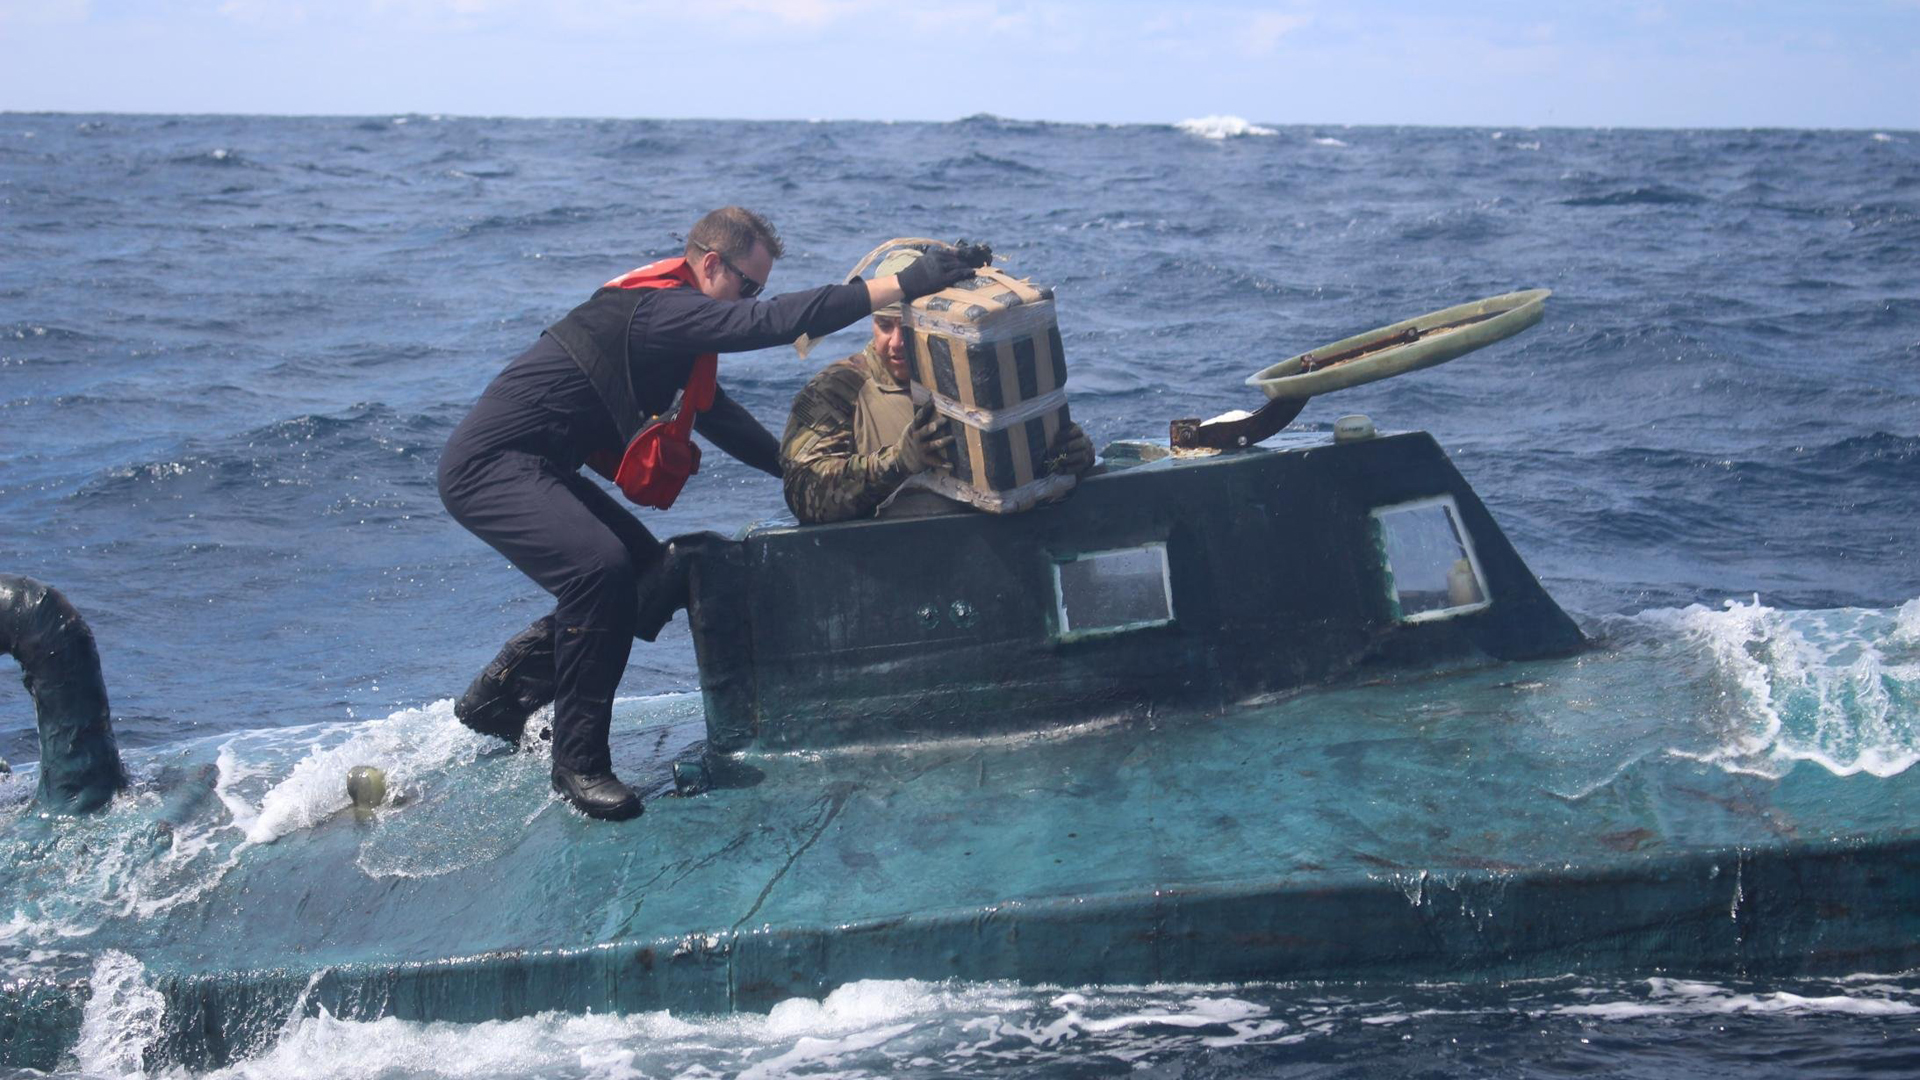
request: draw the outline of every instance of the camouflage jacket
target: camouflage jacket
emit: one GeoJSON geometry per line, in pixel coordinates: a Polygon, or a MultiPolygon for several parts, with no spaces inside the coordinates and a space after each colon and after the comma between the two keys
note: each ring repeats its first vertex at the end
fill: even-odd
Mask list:
{"type": "Polygon", "coordinates": [[[874,377],[870,371],[881,362],[868,351],[839,361],[819,373],[797,394],[781,442],[780,454],[785,501],[801,523],[814,524],[872,516],[909,476],[891,445],[863,455],[855,451],[854,412],[864,384],[874,377]]]}

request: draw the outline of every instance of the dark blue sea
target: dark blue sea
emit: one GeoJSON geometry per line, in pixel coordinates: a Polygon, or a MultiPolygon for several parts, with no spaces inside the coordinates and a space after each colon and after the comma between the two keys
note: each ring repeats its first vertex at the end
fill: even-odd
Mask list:
{"type": "MultiPolygon", "coordinates": [[[[1169,419],[1258,405],[1247,374],[1317,345],[1444,306],[1527,287],[1555,291],[1538,328],[1450,364],[1313,401],[1297,426],[1323,432],[1343,412],[1435,434],[1550,592],[1607,648],[1690,649],[1747,719],[1738,762],[1889,778],[1920,761],[1920,131],[1264,128],[1220,117],[1178,126],[1078,126],[977,117],[944,124],[0,114],[0,569],[58,585],[93,623],[129,768],[140,776],[181,747],[218,745],[243,782],[223,789],[234,837],[254,831],[307,748],[397,716],[437,717],[505,637],[545,610],[547,598],[444,514],[433,487],[439,449],[489,377],[611,275],[672,252],[702,211],[732,202],[762,210],[786,238],[770,291],[835,282],[876,242],[901,235],[988,240],[1011,270],[1056,288],[1074,415],[1096,442],[1165,435],[1169,419]]],[[[1869,970],[1821,981],[1573,977],[1499,986],[1339,984],[1039,987],[1004,984],[869,982],[757,1016],[560,1016],[464,1026],[302,1015],[220,1075],[274,1077],[1150,1076],[1155,1077],[1884,1077],[1920,1075],[1920,974],[1869,970]]],[[[99,956],[86,1029],[59,1076],[182,1073],[151,1054],[138,957],[99,956]]],[[[645,518],[658,534],[739,527],[785,513],[776,482],[714,452],[676,508],[645,518]]],[[[776,433],[809,373],[862,343],[856,326],[803,361],[787,348],[724,358],[721,381],[776,433]]],[[[30,698],[11,674],[0,687],[0,802],[18,815],[39,753],[30,698]]],[[[677,695],[698,686],[684,618],[633,657],[623,695],[677,695]]],[[[85,932],[41,910],[0,910],[0,943],[25,956],[85,932]]],[[[110,876],[76,883],[76,899],[164,921],[172,905],[110,876]]]]}

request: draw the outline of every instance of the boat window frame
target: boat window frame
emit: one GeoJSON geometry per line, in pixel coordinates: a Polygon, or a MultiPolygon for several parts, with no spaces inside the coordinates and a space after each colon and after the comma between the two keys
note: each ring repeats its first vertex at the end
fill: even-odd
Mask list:
{"type": "Polygon", "coordinates": [[[1457,501],[1450,492],[1374,507],[1369,510],[1369,518],[1383,576],[1384,594],[1395,622],[1413,624],[1441,621],[1483,611],[1493,606],[1494,598],[1475,546],[1472,534],[1463,521],[1457,501]],[[1481,599],[1471,604],[1431,609],[1408,615],[1403,610],[1391,560],[1387,550],[1385,514],[1414,511],[1437,506],[1443,510],[1473,574],[1481,599]]]}
{"type": "Polygon", "coordinates": [[[1054,597],[1054,638],[1060,642],[1074,642],[1115,636],[1174,625],[1178,618],[1171,581],[1171,563],[1166,539],[1159,539],[1122,547],[1049,554],[1049,558],[1054,597]],[[1167,615],[1161,618],[1079,629],[1073,628],[1068,613],[1061,568],[1065,565],[1101,557],[1135,553],[1154,550],[1158,554],[1163,598],[1167,615]]]}

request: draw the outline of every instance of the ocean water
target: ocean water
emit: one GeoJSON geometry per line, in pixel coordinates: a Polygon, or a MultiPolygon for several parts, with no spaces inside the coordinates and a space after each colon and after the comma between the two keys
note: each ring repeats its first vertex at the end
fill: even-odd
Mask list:
{"type": "MultiPolygon", "coordinates": [[[[252,843],[281,837],[335,811],[322,755],[354,739],[399,755],[398,782],[455,771],[472,757],[445,705],[504,638],[544,610],[546,598],[443,514],[432,485],[439,448],[489,377],[551,321],[612,274],[667,253],[701,211],[731,201],[763,209],[787,238],[772,290],[835,281],[877,241],[900,234],[980,238],[1058,295],[1074,415],[1096,441],[1165,434],[1167,420],[1258,404],[1240,380],[1264,364],[1374,326],[1496,292],[1551,287],[1546,320],[1519,338],[1444,366],[1311,403],[1298,425],[1320,431],[1346,411],[1436,435],[1550,592],[1623,664],[1659,661],[1727,703],[1708,728],[1673,733],[1668,746],[1729,769],[1894,777],[1920,757],[1920,132],[1291,128],[1212,116],[1173,126],[1079,127],[977,117],[948,124],[482,120],[419,116],[321,119],[0,114],[0,568],[60,586],[94,625],[129,767],[146,778],[183,754],[222,770],[216,807],[168,865],[77,876],[63,905],[0,912],[0,946],[26,964],[75,952],[92,965],[94,996],[64,1076],[179,1072],[150,1054],[160,1011],[136,955],[84,948],[92,919],[165,920],[252,843]]],[[[1862,971],[1830,980],[1564,979],[1502,986],[1318,984],[1116,987],[863,983],[762,1016],[548,1016],[476,1026],[296,1015],[225,1074],[322,1077],[935,1076],[1903,1076],[1920,1060],[1920,976],[1862,971]]],[[[659,534],[737,527],[784,512],[776,483],[715,453],[675,510],[645,518],[659,534]]],[[[726,358],[722,381],[773,430],[811,370],[861,344],[855,327],[803,362],[787,349],[726,358]]],[[[683,620],[636,654],[622,689],[682,709],[696,672],[683,620]]],[[[0,685],[0,805],[17,815],[38,753],[30,700],[11,676],[0,685]]]]}

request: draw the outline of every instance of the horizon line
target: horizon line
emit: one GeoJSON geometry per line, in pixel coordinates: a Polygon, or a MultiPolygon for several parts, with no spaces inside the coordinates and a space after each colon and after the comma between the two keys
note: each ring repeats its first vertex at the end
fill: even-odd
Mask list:
{"type": "Polygon", "coordinates": [[[1879,125],[1835,126],[1798,126],[1783,124],[1561,124],[1476,122],[1440,123],[1375,121],[1292,121],[1254,120],[1235,114],[1221,113],[1170,121],[1144,120],[1100,121],[1014,117],[982,112],[945,120],[864,118],[860,117],[780,118],[685,116],[640,116],[485,113],[407,110],[386,110],[375,112],[268,112],[220,111],[160,112],[133,110],[9,109],[0,109],[0,117],[28,116],[339,120],[391,119],[621,122],[811,124],[948,125],[977,120],[1072,127],[1172,127],[1209,120],[1237,121],[1264,129],[1334,128],[1505,129],[1532,131],[1724,131],[1899,132],[1920,135],[1920,128],[1879,125]]]}

